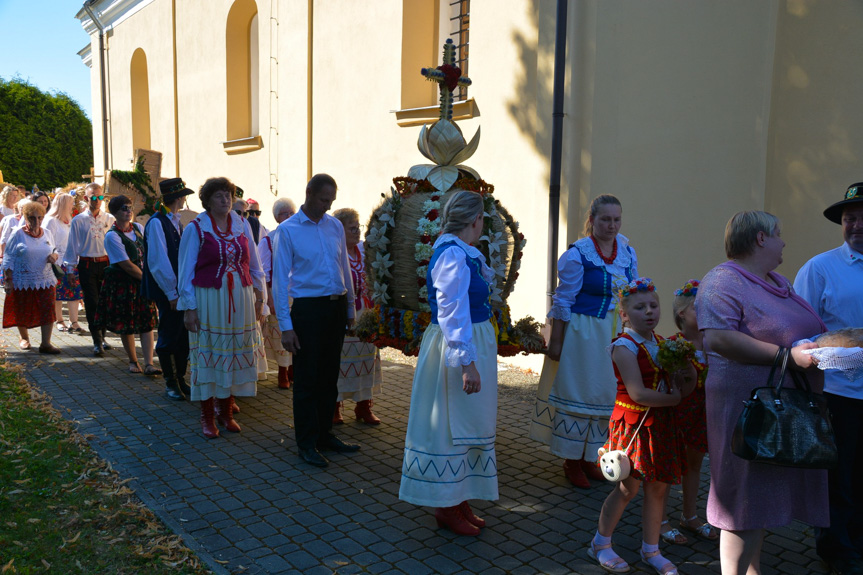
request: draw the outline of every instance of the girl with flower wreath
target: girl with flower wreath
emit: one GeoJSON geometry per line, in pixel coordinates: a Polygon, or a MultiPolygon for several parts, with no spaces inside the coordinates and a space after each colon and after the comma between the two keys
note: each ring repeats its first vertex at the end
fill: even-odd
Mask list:
{"type": "MultiPolygon", "coordinates": [[[[699,521],[696,506],[703,459],[708,450],[704,383],[707,376],[707,358],[703,345],[704,335],[699,329],[694,305],[700,281],[691,278],[683,287],[675,292],[672,309],[676,326],[681,331],[667,339],[672,340],[681,339],[691,342],[695,348],[695,358],[690,361],[696,372],[696,383],[692,393],[683,398],[679,405],[675,407],[678,432],[685,447],[686,471],[682,477],[683,507],[679,525],[680,529],[691,533],[702,539],[713,541],[719,539],[719,530],[707,522],[699,521]]],[[[688,539],[677,529],[670,526],[667,515],[663,517],[661,537],[669,544],[686,544],[688,539]]]]}
{"type": "Polygon", "coordinates": [[[590,488],[589,478],[601,481],[605,479],[595,464],[595,453],[604,444],[608,434],[608,420],[614,406],[615,380],[612,363],[603,351],[618,331],[616,324],[616,291],[637,277],[637,257],[627,238],[619,233],[622,220],[622,208],[619,200],[611,195],[600,195],[591,203],[584,227],[584,237],[573,243],[558,261],[558,284],[548,316],[552,321],[552,330],[538,388],[535,412],[530,429],[530,437],[548,446],[553,454],[564,458],[563,469],[568,480],[578,488],[590,488]]]}
{"type": "MultiPolygon", "coordinates": [[[[673,378],[659,365],[659,344],[663,339],[653,331],[660,319],[660,302],[651,278],[639,278],[626,285],[619,293],[621,319],[627,327],[606,349],[613,361],[617,391],[609,428],[608,440],[599,453],[617,450],[626,451],[631,463],[630,476],[617,483],[603,504],[596,533],[587,552],[605,570],[614,573],[629,572],[630,566],[612,550],[612,534],[629,502],[635,497],[643,482],[642,525],[643,538],[640,554],[642,559],[660,575],[677,575],[676,566],[661,555],[659,548],[661,523],[670,484],[678,484],[684,470],[683,451],[675,422],[675,411],[670,408],[680,403],[682,397],[692,390],[683,387],[684,380],[676,375],[687,372],[676,372],[673,378]]],[[[688,374],[694,380],[691,367],[688,374]]]]}

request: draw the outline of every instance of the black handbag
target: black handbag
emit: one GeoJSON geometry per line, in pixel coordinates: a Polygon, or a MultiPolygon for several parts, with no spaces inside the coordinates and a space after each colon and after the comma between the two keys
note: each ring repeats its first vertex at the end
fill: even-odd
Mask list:
{"type": "Polygon", "coordinates": [[[799,468],[822,469],[832,469],[838,465],[838,455],[829,411],[824,395],[813,393],[805,374],[791,370],[791,376],[795,387],[782,387],[787,368],[790,350],[783,348],[777,355],[768,378],[767,386],[753,389],[750,399],[746,401],[732,434],[731,449],[734,454],[744,459],[767,464],[799,468]],[[774,383],[775,374],[781,363],[779,379],[774,383]]]}

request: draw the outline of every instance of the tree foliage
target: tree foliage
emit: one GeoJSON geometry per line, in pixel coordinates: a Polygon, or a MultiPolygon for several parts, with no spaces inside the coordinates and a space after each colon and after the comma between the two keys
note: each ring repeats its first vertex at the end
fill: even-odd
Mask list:
{"type": "Polygon", "coordinates": [[[5,80],[0,77],[0,169],[6,182],[23,185],[29,188],[35,184],[44,189],[62,186],[70,182],[81,181],[81,175],[89,173],[93,160],[91,123],[77,102],[64,93],[52,94],[46,93],[20,79],[5,80]]]}

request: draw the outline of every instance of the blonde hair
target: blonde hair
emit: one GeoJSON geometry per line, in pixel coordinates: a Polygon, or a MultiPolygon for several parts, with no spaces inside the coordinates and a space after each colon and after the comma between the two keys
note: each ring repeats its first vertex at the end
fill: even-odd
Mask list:
{"type": "Polygon", "coordinates": [[[7,203],[10,193],[15,192],[18,196],[18,189],[13,186],[5,186],[0,193],[0,204],[4,207],[10,207],[7,203]]]}
{"type": "Polygon", "coordinates": [[[70,194],[63,192],[65,193],[58,193],[55,197],[47,213],[47,216],[58,218],[63,215],[66,208],[68,207],[68,215],[71,217],[73,209],[75,204],[74,199],[70,194]]]}
{"type": "Polygon", "coordinates": [[[725,231],[725,248],[727,259],[733,259],[749,255],[754,251],[758,232],[762,232],[770,236],[774,235],[780,223],[777,217],[767,212],[761,211],[744,211],[736,213],[728,222],[725,231]]]}
{"type": "Polygon", "coordinates": [[[332,213],[333,217],[337,218],[345,227],[348,222],[354,220],[359,221],[359,213],[355,210],[351,208],[340,208],[332,213]]]}
{"type": "Polygon", "coordinates": [[[622,207],[619,199],[612,195],[608,194],[603,194],[596,197],[591,203],[587,216],[586,216],[582,233],[584,237],[592,236],[593,228],[593,220],[598,213],[600,208],[607,205],[614,205],[622,207]]]}
{"type": "Polygon", "coordinates": [[[695,303],[695,297],[686,295],[676,295],[673,300],[672,309],[674,322],[679,330],[683,330],[684,326],[683,318],[680,316],[684,311],[695,303]]]}
{"type": "Polygon", "coordinates": [[[452,193],[443,208],[442,215],[441,234],[457,234],[468,226],[472,224],[479,214],[483,213],[484,204],[482,196],[479,193],[463,190],[452,193]]]}

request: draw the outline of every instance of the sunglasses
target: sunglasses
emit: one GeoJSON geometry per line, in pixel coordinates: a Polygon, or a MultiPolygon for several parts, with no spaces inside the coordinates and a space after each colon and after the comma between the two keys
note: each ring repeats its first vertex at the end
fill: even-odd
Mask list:
{"type": "Polygon", "coordinates": [[[98,196],[92,196],[88,198],[91,201],[103,200],[104,199],[104,195],[100,195],[98,196]]]}
{"type": "Polygon", "coordinates": [[[234,210],[236,214],[242,217],[246,217],[248,213],[240,210],[234,210]]]}
{"type": "Polygon", "coordinates": [[[130,204],[126,204],[117,209],[119,210],[117,211],[126,211],[131,212],[132,210],[132,205],[130,204]]]}
{"type": "Polygon", "coordinates": [[[245,212],[249,215],[260,216],[261,212],[260,210],[250,210],[247,212],[245,212]]]}

